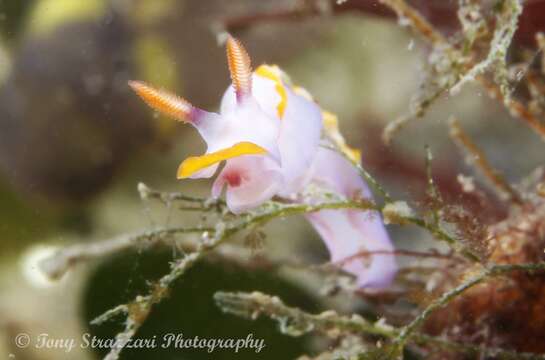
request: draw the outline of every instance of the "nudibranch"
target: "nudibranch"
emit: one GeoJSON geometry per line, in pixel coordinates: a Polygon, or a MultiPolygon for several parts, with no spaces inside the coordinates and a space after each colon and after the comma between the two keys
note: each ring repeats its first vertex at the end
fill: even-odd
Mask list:
{"type": "MultiPolygon", "coordinates": [[[[310,184],[314,184],[345,197],[371,198],[372,194],[367,185],[347,158],[359,162],[360,153],[348,147],[339,131],[336,117],[331,113],[322,110],[305,89],[293,85],[287,75],[276,66],[262,65],[252,72],[250,57],[240,42],[228,35],[226,47],[228,64],[233,84],[226,91],[221,102],[219,113],[209,112],[195,107],[186,100],[167,91],[158,89],[139,81],[132,81],[128,84],[150,107],[177,120],[193,125],[208,145],[205,154],[188,158],[179,165],[177,178],[210,178],[217,172],[220,163],[226,162],[212,185],[212,197],[220,197],[224,190],[227,206],[235,214],[250,210],[275,196],[294,202],[301,201],[298,195],[310,184]],[[346,156],[320,145],[323,133],[326,141],[343,151],[346,156]]],[[[323,239],[331,255],[331,260],[355,276],[359,288],[380,289],[390,285],[397,268],[392,252],[393,246],[378,213],[374,211],[344,210],[323,210],[306,216],[323,239]],[[354,256],[363,251],[373,255],[362,257],[354,256]]]]}

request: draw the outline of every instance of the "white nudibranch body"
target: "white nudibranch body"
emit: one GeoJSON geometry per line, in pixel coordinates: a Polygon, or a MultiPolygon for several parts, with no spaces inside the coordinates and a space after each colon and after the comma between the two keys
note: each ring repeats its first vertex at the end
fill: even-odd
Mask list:
{"type": "MultiPolygon", "coordinates": [[[[224,94],[218,114],[195,108],[185,100],[165,91],[155,89],[141,82],[130,82],[130,86],[138,93],[147,104],[157,110],[196,127],[207,145],[207,152],[201,156],[191,157],[183,161],[178,170],[178,178],[208,178],[215,174],[220,163],[225,161],[225,165],[216,178],[212,187],[212,195],[219,198],[224,190],[227,204],[232,213],[241,213],[254,208],[275,196],[296,201],[298,195],[310,182],[347,198],[361,197],[371,198],[372,194],[351,163],[339,153],[319,146],[323,129],[329,142],[343,151],[347,156],[359,161],[359,153],[347,147],[338,130],[336,116],[321,109],[304,89],[293,86],[287,76],[277,66],[261,65],[252,73],[248,54],[238,40],[229,37],[227,41],[227,57],[233,83],[224,94]]],[[[340,263],[343,268],[356,276],[358,286],[371,289],[384,288],[391,283],[397,268],[392,254],[388,254],[393,248],[378,213],[374,211],[344,210],[323,210],[306,216],[321,236],[331,254],[331,261],[340,263]],[[356,255],[363,252],[367,255],[360,257],[356,255]]]]}

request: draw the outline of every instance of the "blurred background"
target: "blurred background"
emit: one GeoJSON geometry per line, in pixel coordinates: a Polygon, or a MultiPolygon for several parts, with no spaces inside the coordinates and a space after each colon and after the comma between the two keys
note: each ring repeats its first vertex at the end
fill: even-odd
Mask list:
{"type": "MultiPolygon", "coordinates": [[[[86,332],[111,337],[121,324],[92,328],[88,321],[114,305],[128,301],[167,270],[173,250],[129,252],[73,271],[55,284],[40,277],[33,260],[68,244],[97,240],[165,224],[189,224],[196,219],[140,200],[135,186],[141,181],[157,189],[208,196],[209,181],[175,180],[177,164],[187,156],[202,153],[204,146],[194,129],[153,114],[128,88],[127,80],[135,79],[173,90],[203,109],[216,110],[229,80],[223,47],[217,37],[222,31],[230,31],[246,45],[255,66],[265,62],[278,64],[299,84],[308,89],[323,107],[339,115],[341,129],[350,144],[362,150],[364,166],[399,198],[420,202],[425,187],[424,144],[430,145],[435,156],[434,173],[446,197],[458,201],[471,201],[461,196],[456,174],[471,174],[464,158],[449,139],[446,122],[454,114],[495,165],[513,183],[521,180],[544,161],[541,140],[521,122],[511,118],[505,109],[477,86],[468,86],[456,97],[443,96],[424,118],[407,126],[389,148],[379,140],[384,125],[410,110],[411,97],[419,88],[428,48],[374,1],[354,0],[338,5],[336,1],[252,0],[0,0],[0,290],[0,357],[22,359],[95,359],[105,354],[100,351],[18,349],[12,339],[18,332],[77,338],[86,332]]],[[[262,321],[256,323],[221,314],[210,297],[217,290],[259,290],[280,295],[288,302],[314,312],[326,306],[314,296],[320,286],[302,281],[298,275],[253,271],[206,262],[190,272],[166,303],[160,305],[142,331],[143,335],[172,332],[211,337],[253,334],[266,339],[267,347],[258,357],[249,350],[238,357],[272,359],[289,358],[327,346],[305,338],[289,338],[278,334],[273,323],[262,321]]],[[[295,254],[303,261],[317,264],[327,261],[327,254],[317,235],[298,217],[267,225],[267,240],[263,251],[295,254]]],[[[455,12],[457,0],[412,1],[448,35],[457,31],[455,12]]],[[[517,48],[533,50],[533,34],[543,26],[526,12],[523,31],[517,35],[517,48]]],[[[392,226],[389,230],[400,248],[425,247],[420,231],[402,231],[392,226]]],[[[203,359],[210,355],[201,351],[164,352],[160,359],[203,359]]],[[[328,299],[340,309],[365,309],[365,303],[357,298],[337,299],[328,299]]],[[[502,209],[493,196],[488,197],[486,216],[501,217],[502,209]]],[[[128,351],[123,359],[156,359],[158,354],[128,351]]],[[[214,354],[215,358],[232,358],[232,352],[214,354]]],[[[544,2],[534,1],[536,13],[544,2]]],[[[481,183],[486,194],[493,193],[481,183]]]]}

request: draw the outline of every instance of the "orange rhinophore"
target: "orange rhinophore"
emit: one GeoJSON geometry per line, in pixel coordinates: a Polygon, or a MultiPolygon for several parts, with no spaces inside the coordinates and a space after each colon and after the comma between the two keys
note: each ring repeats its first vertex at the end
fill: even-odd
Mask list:
{"type": "Polygon", "coordinates": [[[129,86],[152,108],[166,115],[185,122],[193,122],[198,111],[198,109],[194,107],[186,100],[165,90],[154,88],[140,81],[129,81],[129,86]]]}
{"type": "Polygon", "coordinates": [[[236,39],[230,36],[228,36],[227,43],[226,49],[229,69],[237,100],[239,102],[246,96],[251,95],[252,81],[252,73],[250,57],[241,43],[236,39]]]}

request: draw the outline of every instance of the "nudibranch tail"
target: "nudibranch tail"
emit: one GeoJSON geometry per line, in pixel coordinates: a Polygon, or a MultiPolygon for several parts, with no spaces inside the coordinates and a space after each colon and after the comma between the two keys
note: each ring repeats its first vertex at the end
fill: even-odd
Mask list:
{"type": "Polygon", "coordinates": [[[193,106],[186,100],[167,91],[150,86],[143,82],[139,81],[129,81],[129,85],[144,101],[148,105],[155,110],[166,115],[181,121],[194,123],[203,111],[193,106]]]}
{"type": "Polygon", "coordinates": [[[234,89],[236,94],[237,102],[241,101],[247,96],[251,95],[252,89],[252,76],[251,61],[249,55],[240,41],[230,36],[227,39],[226,49],[229,69],[234,89]]]}

